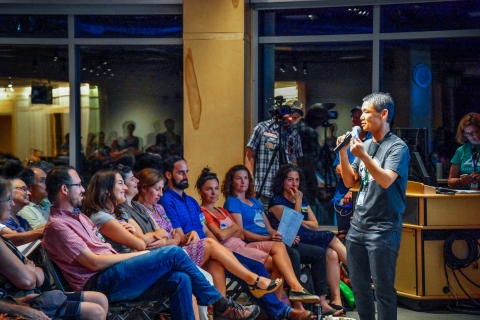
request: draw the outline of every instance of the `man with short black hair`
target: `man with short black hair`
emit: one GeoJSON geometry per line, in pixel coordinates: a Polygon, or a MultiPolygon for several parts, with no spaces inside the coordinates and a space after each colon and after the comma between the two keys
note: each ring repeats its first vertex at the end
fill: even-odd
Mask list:
{"type": "MultiPolygon", "coordinates": [[[[375,305],[371,290],[370,278],[374,281],[379,320],[397,320],[397,294],[394,286],[396,265],[400,243],[402,226],[402,214],[405,208],[406,190],[410,157],[408,148],[404,142],[390,131],[390,126],[394,113],[394,102],[389,93],[371,93],[363,99],[361,122],[364,131],[371,132],[373,138],[364,143],[358,137],[350,141],[350,151],[356,158],[351,166],[347,152],[348,144],[340,150],[340,161],[341,175],[347,189],[359,181],[360,187],[357,197],[352,222],[346,240],[348,268],[358,313],[361,320],[375,320],[375,305]]],[[[345,136],[341,136],[338,142],[342,142],[345,136]]]]}
{"type": "Polygon", "coordinates": [[[104,293],[110,302],[129,300],[154,301],[169,297],[172,319],[180,319],[189,320],[194,318],[192,299],[192,292],[200,305],[214,305],[214,319],[254,319],[258,313],[258,306],[243,307],[221,295],[215,288],[211,286],[182,248],[175,246],[169,246],[150,251],[144,251],[121,254],[117,254],[111,245],[100,240],[97,229],[90,219],[80,212],[84,190],[80,177],[73,168],[66,166],[55,167],[47,176],[46,184],[50,200],[53,204],[50,216],[45,228],[44,238],[42,242],[44,248],[50,257],[60,268],[74,290],[92,290],[104,293]]]}

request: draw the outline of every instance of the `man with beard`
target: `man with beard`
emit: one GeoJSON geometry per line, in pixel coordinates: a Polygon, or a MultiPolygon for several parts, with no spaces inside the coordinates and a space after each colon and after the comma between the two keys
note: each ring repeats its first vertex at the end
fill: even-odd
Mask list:
{"type": "Polygon", "coordinates": [[[176,246],[163,247],[155,250],[118,254],[108,243],[104,243],[98,236],[98,230],[88,217],[80,212],[84,190],[79,175],[72,167],[60,166],[55,168],[47,175],[46,186],[49,198],[52,204],[42,243],[44,248],[50,257],[60,268],[74,290],[88,290],[99,291],[105,294],[110,302],[130,300],[143,301],[162,301],[165,297],[169,297],[171,314],[172,319],[190,320],[194,318],[192,299],[192,292],[200,305],[214,305],[214,319],[230,319],[233,313],[236,319],[254,319],[259,310],[257,306],[243,307],[224,297],[209,283],[183,250],[176,246]]]}
{"type": "MultiPolygon", "coordinates": [[[[206,221],[202,211],[199,205],[195,199],[183,191],[189,187],[188,180],[188,166],[184,158],[178,156],[174,156],[165,161],[163,166],[165,175],[168,181],[168,188],[158,202],[163,206],[168,217],[177,234],[181,236],[181,244],[186,244],[208,237],[217,240],[215,236],[205,226],[206,221]]],[[[269,293],[260,298],[255,298],[247,289],[247,294],[266,311],[270,319],[309,320],[312,315],[310,311],[289,307],[277,299],[275,293],[269,293]]],[[[259,276],[270,278],[263,264],[236,253],[233,253],[239,262],[246,268],[259,276]]],[[[249,284],[227,271],[228,277],[233,278],[242,284],[242,288],[248,288],[249,284]]],[[[219,275],[217,270],[206,269],[214,277],[223,277],[224,282],[224,274],[219,275]]]]}

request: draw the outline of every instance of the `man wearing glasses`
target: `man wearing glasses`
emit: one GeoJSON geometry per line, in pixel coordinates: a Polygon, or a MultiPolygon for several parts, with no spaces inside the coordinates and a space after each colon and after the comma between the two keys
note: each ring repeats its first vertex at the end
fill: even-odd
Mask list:
{"type": "Polygon", "coordinates": [[[28,187],[32,188],[29,190],[31,193],[28,205],[24,206],[16,215],[26,220],[32,229],[37,229],[45,225],[49,215],[49,209],[45,210],[41,203],[46,196],[47,196],[45,184],[46,174],[42,169],[36,167],[31,169],[34,173],[35,183],[28,187]]]}
{"type": "Polygon", "coordinates": [[[302,104],[298,101],[292,101],[285,104],[291,106],[291,113],[284,115],[281,124],[273,118],[259,123],[255,127],[246,148],[246,154],[245,165],[253,176],[255,181],[255,188],[257,192],[257,197],[262,203],[266,210],[269,200],[272,195],[271,188],[274,177],[280,167],[285,164],[290,163],[297,165],[297,159],[303,155],[301,142],[299,133],[292,125],[304,114],[302,104]],[[270,170],[268,170],[269,163],[280,140],[281,140],[282,149],[276,154],[270,170]],[[264,179],[265,181],[263,187],[262,186],[264,179]],[[281,139],[279,139],[279,131],[281,139]],[[282,161],[283,158],[287,158],[282,161]]]}

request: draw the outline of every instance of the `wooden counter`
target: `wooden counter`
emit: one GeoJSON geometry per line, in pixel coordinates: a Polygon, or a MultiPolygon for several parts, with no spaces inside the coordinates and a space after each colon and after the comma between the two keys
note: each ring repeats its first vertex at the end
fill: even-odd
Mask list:
{"type": "MultiPolygon", "coordinates": [[[[435,188],[408,181],[406,208],[403,218],[403,225],[402,238],[397,265],[396,286],[399,300],[410,305],[413,309],[422,309],[429,300],[468,299],[456,281],[451,269],[446,267],[451,290],[448,286],[444,266],[443,250],[445,241],[452,233],[472,233],[480,240],[480,194],[460,194],[444,195],[435,193],[435,188]]],[[[472,298],[480,299],[480,288],[476,287],[456,271],[457,277],[461,285],[472,298]]],[[[462,270],[471,280],[480,285],[480,269],[472,264],[462,270]]],[[[455,241],[452,247],[455,255],[459,258],[465,258],[469,250],[464,241],[455,241]]]]}

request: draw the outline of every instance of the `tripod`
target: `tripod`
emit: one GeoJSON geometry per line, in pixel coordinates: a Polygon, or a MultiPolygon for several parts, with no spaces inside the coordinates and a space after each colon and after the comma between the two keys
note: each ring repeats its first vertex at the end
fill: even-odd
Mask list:
{"type": "Polygon", "coordinates": [[[325,188],[333,187],[333,182],[337,183],[338,182],[335,170],[333,169],[332,154],[327,144],[327,129],[331,125],[323,125],[324,131],[324,136],[325,140],[323,146],[321,146],[319,154],[320,154],[320,159],[319,159],[322,164],[325,182],[325,188]]]}
{"type": "Polygon", "coordinates": [[[269,162],[265,175],[262,180],[261,186],[257,192],[256,197],[258,200],[262,196],[262,192],[264,188],[266,181],[271,169],[277,155],[279,155],[279,165],[280,167],[288,162],[282,144],[282,139],[281,135],[284,124],[283,119],[274,116],[274,120],[270,126],[269,124],[269,128],[274,127],[277,134],[278,139],[278,143],[273,150],[274,150],[269,162]]]}

